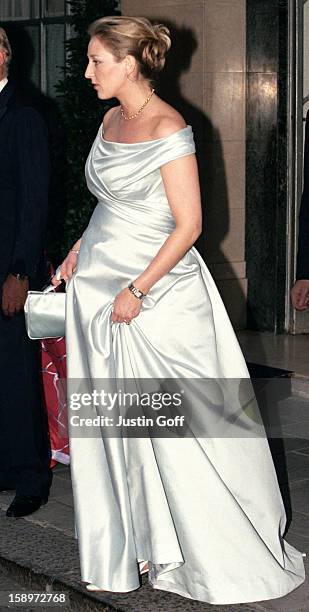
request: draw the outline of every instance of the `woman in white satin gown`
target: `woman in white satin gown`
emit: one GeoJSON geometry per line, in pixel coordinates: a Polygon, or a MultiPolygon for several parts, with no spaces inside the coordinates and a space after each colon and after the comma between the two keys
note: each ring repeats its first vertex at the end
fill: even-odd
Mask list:
{"type": "MultiPolygon", "coordinates": [[[[113,17],[100,19],[91,26],[86,75],[102,99],[118,98],[120,105],[107,113],[95,139],[86,164],[86,177],[89,189],[99,200],[86,230],[61,265],[62,278],[68,280],[66,330],[69,400],[76,381],[84,381],[88,392],[94,389],[96,379],[114,380],[121,379],[248,379],[248,373],[241,351],[215,284],[205,264],[193,245],[201,229],[201,210],[193,134],[180,115],[152,91],[151,84],[154,72],[163,68],[165,55],[170,45],[169,31],[161,25],[153,26],[145,19],[113,17]]],[[[71,463],[77,534],[80,554],[82,580],[102,590],[126,592],[139,588],[141,563],[148,563],[149,581],[154,588],[170,591],[195,600],[217,604],[251,602],[284,596],[305,581],[302,554],[283,539],[286,517],[266,436],[258,435],[243,435],[236,429],[244,416],[235,425],[233,436],[150,437],[77,436],[71,424],[71,463]]],[[[96,406],[84,406],[83,416],[95,416],[96,406]]],[[[205,409],[204,424],[210,414],[205,396],[205,409]]]]}

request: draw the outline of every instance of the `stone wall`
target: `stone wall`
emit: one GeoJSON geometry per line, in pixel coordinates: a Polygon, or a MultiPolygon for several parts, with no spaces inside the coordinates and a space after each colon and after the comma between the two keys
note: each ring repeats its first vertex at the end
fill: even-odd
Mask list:
{"type": "Polygon", "coordinates": [[[246,326],[246,303],[247,287],[245,253],[245,198],[246,86],[246,0],[121,0],[122,15],[143,16],[164,22],[171,26],[173,44],[160,88],[160,95],[176,107],[193,128],[196,142],[203,202],[204,232],[197,245],[214,277],[233,323],[238,329],[246,326]]]}

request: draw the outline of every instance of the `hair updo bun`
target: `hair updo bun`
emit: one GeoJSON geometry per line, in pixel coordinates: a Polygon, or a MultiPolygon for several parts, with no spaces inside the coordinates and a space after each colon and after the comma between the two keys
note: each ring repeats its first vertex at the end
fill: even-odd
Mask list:
{"type": "Polygon", "coordinates": [[[137,61],[141,75],[146,79],[151,81],[153,77],[153,73],[161,71],[165,64],[165,56],[171,45],[170,33],[168,28],[161,24],[157,24],[153,25],[148,19],[144,18],[117,16],[104,17],[92,23],[88,30],[89,36],[95,36],[101,39],[104,44],[109,48],[117,60],[121,61],[128,55],[132,55],[137,61]]]}
{"type": "Polygon", "coordinates": [[[149,68],[152,71],[158,72],[162,70],[165,64],[165,56],[171,45],[171,42],[168,28],[161,24],[152,25],[153,36],[140,40],[141,59],[143,64],[149,68]]]}

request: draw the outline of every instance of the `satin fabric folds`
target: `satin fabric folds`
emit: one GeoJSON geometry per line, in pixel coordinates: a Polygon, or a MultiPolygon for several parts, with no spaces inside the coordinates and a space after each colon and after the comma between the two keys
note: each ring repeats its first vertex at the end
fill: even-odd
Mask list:
{"type": "MultiPolygon", "coordinates": [[[[281,538],[287,521],[266,437],[234,437],[148,438],[76,437],[71,427],[70,449],[77,535],[79,544],[82,580],[92,583],[105,590],[125,592],[139,588],[138,562],[144,559],[150,563],[149,580],[153,587],[214,604],[250,602],[283,596],[304,581],[303,555],[281,538]]],[[[175,226],[161,177],[160,167],[175,159],[195,152],[192,128],[188,126],[167,137],[147,142],[128,144],[106,141],[99,129],[86,164],[86,177],[89,190],[97,196],[98,202],[82,239],[77,269],[67,287],[66,329],[69,395],[73,388],[73,380],[84,379],[89,387],[94,379],[143,378],[248,378],[248,372],[236,338],[215,284],[204,262],[195,248],[191,248],[171,271],[155,284],[143,302],[142,310],[129,326],[110,322],[113,298],[146,268],[175,226]]]]}

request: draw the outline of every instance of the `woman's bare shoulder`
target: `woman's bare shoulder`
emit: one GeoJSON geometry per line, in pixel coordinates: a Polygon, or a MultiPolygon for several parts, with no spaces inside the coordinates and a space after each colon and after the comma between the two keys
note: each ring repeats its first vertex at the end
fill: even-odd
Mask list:
{"type": "Polygon", "coordinates": [[[154,138],[164,138],[186,127],[187,124],[181,114],[169,105],[165,104],[162,109],[163,113],[158,116],[156,124],[153,130],[153,134],[154,138]]]}
{"type": "Polygon", "coordinates": [[[103,120],[103,126],[104,130],[107,129],[109,124],[112,120],[116,112],[119,110],[120,106],[110,108],[104,115],[103,120]]]}

